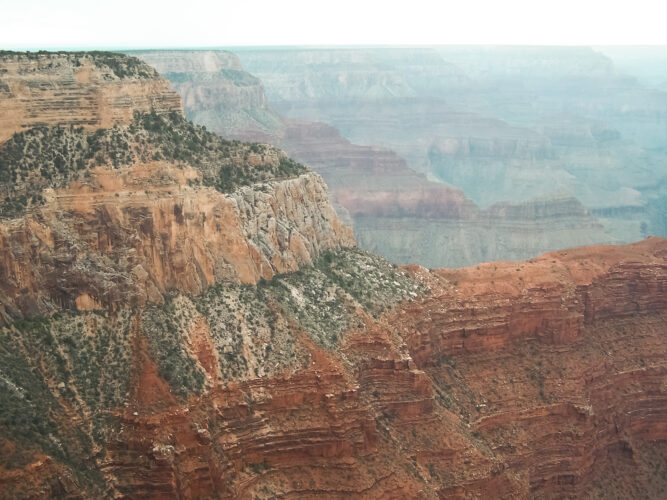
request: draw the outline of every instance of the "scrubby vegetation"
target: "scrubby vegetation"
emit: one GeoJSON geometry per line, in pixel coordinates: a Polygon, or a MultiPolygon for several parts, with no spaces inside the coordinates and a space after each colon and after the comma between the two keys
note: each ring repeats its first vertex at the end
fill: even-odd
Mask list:
{"type": "MultiPolygon", "coordinates": [[[[101,139],[104,134],[85,134],[81,128],[39,127],[15,135],[0,148],[0,194],[3,198],[0,204],[0,217],[13,217],[22,214],[26,207],[44,202],[41,191],[47,187],[57,188],[65,186],[89,166],[95,155],[103,153],[101,139]]],[[[118,151],[123,151],[118,139],[112,141],[118,151]]]]}
{"type": "Polygon", "coordinates": [[[196,312],[188,300],[168,300],[164,305],[146,309],[143,313],[141,318],[142,328],[147,340],[151,357],[157,363],[159,375],[170,384],[173,392],[185,400],[190,393],[200,394],[204,388],[205,376],[201,368],[185,348],[188,343],[187,332],[191,327],[196,312]]]}
{"type": "Polygon", "coordinates": [[[155,69],[139,59],[135,57],[119,53],[104,51],[57,51],[53,52],[47,51],[26,52],[0,51],[0,58],[17,58],[21,60],[43,62],[43,66],[39,66],[38,70],[42,71],[61,66],[74,67],[81,66],[84,61],[89,62],[108,74],[110,78],[115,77],[123,79],[140,79],[157,78],[158,74],[155,69]]]}
{"type": "Polygon", "coordinates": [[[306,167],[290,159],[282,152],[268,145],[226,140],[187,120],[179,114],[171,112],[168,116],[151,113],[138,115],[129,130],[135,135],[134,143],[143,141],[153,147],[153,159],[162,159],[195,167],[202,173],[202,184],[213,187],[222,192],[230,192],[239,187],[267,180],[297,176],[307,171],[306,167]],[[255,157],[254,161],[250,161],[251,154],[255,157]]]}
{"type": "Polygon", "coordinates": [[[205,293],[194,299],[198,311],[206,320],[217,350],[221,375],[226,380],[271,375],[282,372],[302,368],[307,361],[305,353],[299,344],[293,328],[280,313],[279,305],[266,288],[252,285],[227,285],[219,284],[209,288],[205,293]]]}
{"type": "Polygon", "coordinates": [[[334,282],[363,306],[367,312],[374,314],[383,312],[397,301],[416,296],[425,292],[424,287],[392,263],[377,255],[355,248],[349,248],[336,251],[325,251],[317,262],[316,267],[327,275],[334,282]]]}
{"type": "MultiPolygon", "coordinates": [[[[0,346],[6,353],[21,352],[34,371],[40,374],[43,380],[48,380],[58,394],[83,411],[98,411],[119,405],[126,399],[129,388],[129,374],[127,368],[129,364],[129,313],[122,314],[112,320],[95,313],[84,313],[64,312],[49,318],[38,317],[21,320],[0,330],[0,346]]],[[[12,364],[2,363],[6,369],[12,364]]]]}
{"type": "Polygon", "coordinates": [[[216,284],[197,297],[179,296],[170,298],[162,305],[149,307],[137,312],[127,309],[112,313],[88,312],[84,313],[62,312],[48,318],[38,317],[18,321],[0,330],[0,439],[11,439],[14,447],[0,461],[0,467],[23,467],[37,453],[43,452],[86,474],[94,474],[78,462],[101,452],[115,428],[113,413],[128,402],[138,338],[145,339],[148,355],[156,363],[159,375],[167,381],[174,395],[182,400],[205,391],[210,385],[196,346],[198,332],[212,341],[211,349],[218,361],[215,373],[209,372],[219,382],[277,375],[302,369],[311,362],[307,344],[298,338],[307,335],[324,348],[335,350],[346,330],[359,323],[358,306],[375,315],[399,301],[425,291],[420,285],[384,259],[357,249],[343,249],[324,253],[316,263],[297,272],[276,276],[257,285],[216,284]],[[131,330],[131,325],[139,325],[141,330],[131,330]]]}
{"type": "Polygon", "coordinates": [[[222,381],[249,379],[303,368],[307,360],[306,354],[299,346],[295,332],[295,325],[291,324],[280,314],[280,306],[268,287],[249,285],[219,284],[209,288],[205,293],[197,297],[178,296],[168,299],[164,305],[149,308],[144,311],[141,318],[142,330],[147,340],[151,358],[156,362],[160,376],[168,382],[174,394],[185,400],[192,394],[199,394],[206,388],[206,377],[192,349],[192,336],[198,327],[195,323],[203,321],[213,344],[218,361],[219,375],[222,381]]]}
{"type": "Polygon", "coordinates": [[[315,267],[308,267],[297,272],[277,276],[271,281],[263,284],[267,291],[281,306],[283,312],[286,316],[291,318],[321,346],[331,348],[338,346],[342,334],[350,326],[354,312],[354,307],[346,298],[344,291],[330,281],[326,275],[315,267]]]}
{"type": "Polygon", "coordinates": [[[151,357],[156,361],[160,375],[169,382],[172,392],[182,399],[202,392],[206,386],[205,375],[191,346],[196,321],[203,322],[213,342],[218,360],[219,376],[223,381],[248,379],[302,369],[308,361],[308,354],[298,336],[302,332],[308,335],[320,346],[331,349],[336,348],[346,330],[358,323],[359,319],[356,309],[360,304],[368,313],[377,315],[399,301],[425,292],[423,287],[386,260],[361,250],[353,248],[327,252],[313,265],[296,272],[276,276],[271,280],[252,285],[216,284],[197,297],[176,296],[163,305],[149,308],[142,313],[141,325],[148,341],[151,357]]]}
{"type": "Polygon", "coordinates": [[[117,168],[139,161],[143,162],[163,160],[196,168],[201,171],[201,182],[222,192],[231,192],[238,187],[272,179],[296,176],[307,170],[304,166],[288,158],[280,151],[265,145],[225,140],[190,122],[176,112],[163,115],[153,112],[136,114],[133,122],[128,126],[88,132],[79,127],[38,127],[15,135],[0,148],[0,217],[19,217],[29,207],[43,203],[42,190],[48,187],[57,188],[66,187],[71,180],[82,179],[90,167],[101,166],[117,168]],[[255,155],[255,159],[250,163],[250,155],[255,155]]]}
{"type": "Polygon", "coordinates": [[[379,256],[354,248],[349,248],[324,253],[313,266],[303,268],[299,271],[274,277],[271,281],[260,284],[281,306],[284,313],[295,320],[321,346],[328,348],[337,348],[342,335],[358,318],[356,311],[356,304],[361,305],[369,314],[378,315],[399,301],[424,292],[423,288],[395,266],[379,256]]]}
{"type": "Polygon", "coordinates": [[[0,339],[0,408],[0,435],[12,438],[19,446],[17,450],[6,457],[1,465],[9,468],[22,467],[35,451],[40,448],[47,451],[57,457],[63,458],[63,450],[53,442],[50,436],[58,436],[57,415],[61,409],[59,403],[50,390],[39,372],[34,371],[18,345],[9,335],[8,330],[4,330],[0,339]]]}
{"type": "Polygon", "coordinates": [[[222,381],[248,379],[301,369],[308,361],[308,354],[298,336],[302,332],[308,335],[320,346],[331,349],[336,348],[346,330],[359,323],[357,308],[360,304],[368,313],[377,315],[399,301],[425,292],[422,286],[386,260],[361,250],[352,248],[325,252],[314,265],[305,267],[299,271],[275,276],[271,281],[262,281],[257,285],[215,284],[197,297],[178,296],[170,299],[163,305],[147,309],[142,315],[142,328],[148,340],[151,357],[156,361],[160,375],[169,382],[173,393],[185,400],[190,394],[199,394],[206,386],[205,375],[191,348],[191,334],[196,330],[195,323],[202,320],[213,341],[218,361],[219,375],[222,381]]]}
{"type": "Polygon", "coordinates": [[[11,468],[24,466],[38,452],[44,452],[71,466],[73,470],[86,476],[85,481],[102,482],[86,460],[107,442],[109,411],[126,401],[129,393],[130,377],[129,313],[122,313],[112,318],[96,313],[68,313],[58,313],[51,318],[37,317],[21,320],[0,330],[0,436],[5,436],[15,444],[0,460],[0,466],[11,468]],[[87,423],[82,425],[75,420],[87,423]]]}

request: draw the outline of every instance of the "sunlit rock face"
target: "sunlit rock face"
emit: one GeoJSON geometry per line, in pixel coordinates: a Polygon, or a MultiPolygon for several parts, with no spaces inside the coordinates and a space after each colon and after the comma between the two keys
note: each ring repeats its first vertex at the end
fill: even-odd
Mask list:
{"type": "Polygon", "coordinates": [[[194,170],[180,170],[169,164],[136,164],[111,172],[102,169],[92,172],[87,184],[74,183],[68,188],[50,193],[46,205],[18,220],[0,221],[1,289],[0,315],[3,319],[47,312],[62,306],[74,306],[80,310],[113,307],[120,302],[136,305],[161,302],[166,294],[180,291],[197,294],[219,281],[251,283],[310,264],[323,251],[355,244],[351,231],[340,222],[328,200],[325,185],[317,174],[309,173],[290,180],[267,182],[253,188],[241,188],[225,196],[211,188],[192,188],[186,183],[198,175],[194,170]]]}
{"type": "Polygon", "coordinates": [[[3,52],[0,56],[2,71],[0,75],[0,143],[6,141],[14,133],[40,125],[64,125],[81,126],[90,130],[130,124],[135,111],[147,112],[153,110],[159,112],[182,111],[181,101],[167,81],[158,77],[156,70],[133,58],[120,58],[117,54],[105,53],[82,53],[68,52],[44,54],[3,52]]]}
{"type": "Polygon", "coordinates": [[[120,303],[135,306],[163,302],[165,296],[176,291],[197,294],[219,281],[251,283],[310,264],[324,251],[354,245],[353,233],[341,222],[330,204],[323,178],[290,159],[279,149],[224,140],[184,120],[179,97],[152,67],[133,57],[109,53],[8,54],[0,57],[3,78],[9,83],[9,94],[0,97],[0,106],[16,111],[0,117],[0,129],[11,135],[0,146],[1,185],[0,193],[0,317],[3,322],[68,307],[83,310],[113,307],[120,303]]]}

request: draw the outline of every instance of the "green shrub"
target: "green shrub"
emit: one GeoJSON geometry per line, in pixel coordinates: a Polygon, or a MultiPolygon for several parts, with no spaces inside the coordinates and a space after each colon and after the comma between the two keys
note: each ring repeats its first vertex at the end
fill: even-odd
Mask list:
{"type": "Polygon", "coordinates": [[[265,145],[225,140],[192,123],[176,112],[165,114],[151,113],[135,113],[133,122],[128,126],[87,132],[80,127],[37,127],[16,134],[0,147],[0,218],[16,217],[22,215],[28,207],[43,204],[42,190],[46,188],[61,188],[78,179],[90,168],[97,166],[122,167],[138,161],[144,162],[162,160],[183,166],[188,165],[200,171],[203,184],[224,192],[231,192],[239,187],[269,180],[297,176],[307,171],[306,167],[288,158],[281,152],[265,145]],[[264,162],[251,167],[247,160],[249,152],[262,155],[264,162]]]}

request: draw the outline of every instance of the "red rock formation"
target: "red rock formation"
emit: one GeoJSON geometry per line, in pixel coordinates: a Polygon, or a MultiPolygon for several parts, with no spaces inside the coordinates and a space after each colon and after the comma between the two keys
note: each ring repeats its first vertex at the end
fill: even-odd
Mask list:
{"type": "MultiPolygon", "coordinates": [[[[429,272],[413,266],[409,271],[430,287],[430,294],[408,301],[375,320],[358,309],[358,324],[344,335],[340,352],[323,350],[299,332],[300,341],[311,353],[307,367],[280,375],[230,383],[215,382],[206,393],[179,403],[160,378],[143,344],[141,326],[135,323],[133,391],[125,407],[114,410],[116,431],[96,461],[106,480],[107,495],[157,498],[166,496],[239,498],[283,496],[349,498],[581,497],[591,495],[659,498],[665,481],[656,476],[656,458],[667,452],[667,404],[664,336],[667,310],[667,240],[654,238],[626,247],[589,247],[547,254],[525,263],[489,263],[472,268],[429,272]]],[[[190,336],[200,363],[207,364],[208,327],[198,319],[190,336]]],[[[13,488],[29,482],[37,469],[28,467],[0,474],[0,482],[13,488]]],[[[63,468],[47,481],[73,496],[78,490],[63,468]]]]}
{"type": "MultiPolygon", "coordinates": [[[[340,377],[341,365],[332,358],[326,370],[226,389],[225,443],[237,443],[224,454],[237,457],[236,464],[220,471],[220,479],[201,481],[210,488],[219,481],[227,485],[232,471],[245,478],[243,464],[260,463],[267,469],[243,479],[226,494],[241,497],[266,487],[274,493],[344,495],[325,476],[352,477],[345,495],[380,498],[390,494],[384,487],[367,490],[368,464],[389,458],[391,471],[412,470],[416,476],[404,486],[403,494],[412,497],[466,498],[473,496],[527,497],[536,495],[548,497],[580,496],[593,491],[611,493],[595,481],[606,476],[609,464],[624,460],[627,470],[643,470],[644,464],[632,458],[645,443],[665,441],[667,400],[664,390],[664,319],[667,276],[664,240],[654,239],[630,247],[577,249],[543,256],[527,263],[497,263],[456,271],[441,271],[421,276],[431,284],[432,295],[400,307],[379,323],[364,317],[366,328],[352,330],[345,338],[344,353],[354,372],[353,386],[340,377]],[[234,392],[272,394],[268,401],[254,396],[241,422],[228,404],[234,392]],[[304,491],[297,481],[285,490],[276,487],[293,474],[314,486],[304,491]],[[609,326],[627,325],[637,333],[620,337],[609,326]],[[272,430],[267,434],[256,425],[259,411],[272,430]],[[249,439],[240,445],[230,436],[240,432],[249,439]],[[631,289],[637,308],[625,307],[631,289]],[[428,352],[416,338],[431,338],[428,352]],[[448,340],[433,346],[435,333],[448,340]],[[407,342],[407,346],[394,336],[397,330],[407,342]],[[609,298],[613,297],[619,306],[611,307],[609,298]],[[632,367],[645,361],[646,367],[632,367]]],[[[212,474],[208,465],[219,460],[200,459],[207,478],[212,474]]],[[[189,407],[197,412],[213,403],[196,402],[189,407]]],[[[210,453],[193,444],[196,456],[210,453]]],[[[221,415],[219,394],[211,392],[221,415]]],[[[189,430],[181,438],[196,441],[189,430]]],[[[221,417],[207,417],[208,423],[221,417]]]]}
{"type": "Polygon", "coordinates": [[[589,247],[550,253],[523,263],[493,262],[458,270],[438,270],[433,273],[445,285],[425,301],[408,307],[407,312],[420,319],[405,336],[417,363],[438,363],[438,356],[503,347],[518,339],[533,339],[552,344],[566,343],[579,339],[583,326],[595,321],[623,317],[666,308],[667,302],[665,275],[666,265],[661,248],[663,239],[655,238],[642,243],[625,247],[589,247]]]}
{"type": "Polygon", "coordinates": [[[228,197],[211,188],[192,188],[187,183],[198,176],[197,171],[163,163],[133,165],[122,169],[96,169],[86,183],[73,183],[70,187],[47,194],[47,204],[22,219],[0,223],[0,319],[39,313],[59,306],[74,307],[83,310],[127,304],[140,305],[161,301],[164,293],[177,290],[196,294],[218,281],[255,283],[261,278],[269,279],[277,272],[293,271],[313,260],[321,251],[355,244],[350,231],[340,222],[328,201],[324,184],[317,174],[307,174],[295,179],[266,183],[261,193],[242,189],[228,197]]]}
{"type": "Polygon", "coordinates": [[[71,53],[39,54],[6,53],[0,56],[0,64],[3,69],[0,80],[0,143],[4,142],[15,133],[39,125],[68,125],[81,126],[89,130],[129,124],[135,111],[182,112],[180,97],[170,88],[168,81],[162,79],[149,67],[137,61],[134,65],[132,60],[118,54],[71,53]]]}
{"type": "Polygon", "coordinates": [[[428,271],[416,266],[405,268],[414,281],[391,266],[391,280],[368,259],[359,267],[326,267],[326,257],[308,275],[304,269],[323,250],[354,244],[350,232],[336,218],[320,178],[312,173],[279,181],[259,182],[226,194],[189,183],[197,171],[158,160],[116,169],[91,170],[90,179],[45,194],[46,204],[0,226],[0,301],[4,320],[70,308],[104,311],[33,318],[0,328],[0,398],[0,495],[4,498],[96,497],[187,498],[462,498],[665,497],[667,446],[667,239],[653,238],[625,247],[587,247],[550,253],[526,262],[494,262],[464,269],[428,271]],[[308,323],[317,321],[326,335],[338,327],[336,314],[345,314],[342,336],[329,345],[316,336],[308,323]],[[293,349],[260,372],[261,356],[249,349],[284,349],[293,349]],[[410,282],[401,304],[371,290],[401,288],[395,277],[410,282]],[[221,292],[208,302],[178,306],[206,289],[221,292]],[[163,309],[147,307],[169,293],[182,294],[163,309]],[[243,373],[225,370],[237,356],[247,364],[243,373]],[[303,269],[266,285],[261,278],[303,269]],[[266,306],[258,318],[251,305],[266,306]]]}
{"type": "MultiPolygon", "coordinates": [[[[433,294],[428,298],[403,307],[397,319],[404,325],[402,333],[416,362],[429,375],[443,404],[467,420],[473,432],[488,444],[497,460],[520,481],[519,496],[578,497],[588,494],[660,497],[645,481],[647,463],[641,457],[647,443],[665,443],[665,343],[667,272],[664,239],[655,238],[626,247],[588,247],[548,254],[524,263],[489,263],[472,268],[427,274],[417,268],[413,271],[431,280],[433,294]],[[619,467],[625,477],[609,482],[612,467],[619,467]]],[[[465,487],[443,488],[443,496],[471,496],[482,485],[469,482],[465,487]]]]}
{"type": "Polygon", "coordinates": [[[291,121],[286,122],[284,134],[279,143],[295,157],[306,164],[315,166],[330,187],[333,201],[353,217],[360,215],[375,217],[408,217],[458,219],[469,217],[477,211],[473,203],[459,190],[429,181],[409,168],[403,159],[387,148],[354,145],[340,136],[334,127],[320,123],[291,121]]]}

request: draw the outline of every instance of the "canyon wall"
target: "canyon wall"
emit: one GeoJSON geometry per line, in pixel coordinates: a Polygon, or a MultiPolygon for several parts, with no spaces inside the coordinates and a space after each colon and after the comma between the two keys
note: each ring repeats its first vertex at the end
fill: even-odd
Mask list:
{"type": "Polygon", "coordinates": [[[271,135],[283,128],[283,118],[269,107],[262,83],[254,76],[244,71],[237,56],[231,52],[219,50],[170,51],[131,52],[153,67],[171,83],[172,87],[181,97],[187,117],[196,123],[204,125],[223,136],[247,140],[252,134],[271,135]]]}
{"type": "Polygon", "coordinates": [[[48,194],[45,206],[23,218],[0,223],[0,239],[2,304],[0,314],[3,320],[27,314],[37,314],[61,307],[94,308],[109,307],[119,303],[138,305],[161,301],[165,292],[182,291],[196,294],[219,281],[255,283],[261,278],[269,279],[276,273],[292,271],[311,263],[322,251],[355,244],[351,231],[339,221],[326,196],[326,188],[318,174],[309,173],[292,180],[269,182],[224,195],[211,188],[192,188],[186,183],[199,175],[193,169],[185,170],[159,162],[149,164],[139,164],[111,171],[103,169],[94,170],[86,185],[77,184],[48,194]]]}
{"type": "Polygon", "coordinates": [[[64,125],[81,126],[90,130],[128,124],[132,121],[134,112],[155,110],[159,112],[182,111],[181,101],[168,82],[160,78],[154,69],[135,59],[129,58],[120,59],[117,54],[100,52],[84,53],[69,52],[55,53],[24,53],[2,52],[0,56],[0,112],[2,116],[0,128],[0,144],[16,133],[38,125],[64,125]]]}
{"type": "Polygon", "coordinates": [[[609,58],[589,48],[501,47],[443,47],[415,49],[290,49],[271,51],[250,48],[237,51],[245,69],[262,80],[271,104],[287,118],[324,122],[334,127],[353,144],[387,146],[406,160],[409,167],[460,189],[482,209],[499,202],[515,203],[564,194],[577,198],[589,211],[605,210],[599,220],[606,229],[598,241],[635,241],[649,234],[665,235],[652,213],[660,198],[655,192],[664,182],[664,123],[666,95],[659,90],[644,86],[630,75],[619,72],[609,58]],[[372,80],[379,67],[384,86],[372,80]]]}
{"type": "MultiPolygon", "coordinates": [[[[486,442],[496,457],[525,484],[522,496],[581,498],[620,496],[630,498],[660,496],[664,486],[657,486],[655,477],[662,474],[659,464],[664,458],[664,383],[667,373],[663,362],[665,322],[665,241],[654,238],[628,247],[588,247],[551,253],[520,264],[490,263],[462,270],[440,270],[430,274],[415,268],[416,273],[436,278],[431,297],[422,302],[412,303],[400,312],[408,320],[402,334],[416,363],[433,379],[436,393],[446,408],[465,417],[474,436],[486,442]]],[[[469,487],[448,487],[441,492],[445,498],[470,495],[469,487]]]]}
{"type": "MultiPolygon", "coordinates": [[[[667,376],[665,332],[667,321],[667,239],[653,237],[632,245],[584,247],[548,253],[525,262],[493,262],[467,268],[430,270],[416,265],[400,267],[359,248],[330,205],[322,179],[272,147],[223,140],[172,113],[139,113],[129,124],[91,133],[41,127],[31,135],[20,132],[0,146],[3,202],[22,196],[28,178],[41,194],[1,215],[0,229],[2,322],[0,337],[0,497],[5,498],[430,498],[663,498],[667,487],[667,376]],[[63,155],[51,177],[50,156],[6,155],[8,148],[38,142],[44,148],[56,143],[63,155]],[[91,156],[72,154],[66,146],[72,142],[91,156]]],[[[487,218],[551,216],[540,203],[526,207],[499,205],[485,213],[487,218]]],[[[438,197],[425,209],[444,215],[478,213],[453,189],[451,207],[438,197]]],[[[557,215],[567,217],[577,207],[568,201],[556,203],[557,215]]],[[[420,206],[407,197],[402,202],[406,210],[420,206]]]]}
{"type": "MultiPolygon", "coordinates": [[[[194,298],[179,296],[158,307],[138,311],[66,313],[45,322],[23,322],[2,331],[5,358],[35,366],[57,430],[50,431],[69,458],[36,431],[5,436],[3,448],[9,460],[0,469],[0,483],[10,497],[69,496],[268,498],[279,496],[350,498],[571,498],[590,497],[661,498],[667,485],[663,471],[667,454],[665,336],[667,284],[667,240],[655,238],[626,247],[587,247],[548,254],[524,263],[495,262],[465,269],[428,271],[415,265],[401,270],[357,249],[337,250],[309,267],[254,286],[219,285],[194,298]],[[101,376],[105,390],[100,395],[90,388],[91,368],[83,354],[103,355],[96,346],[109,326],[118,330],[111,344],[128,346],[120,358],[109,357],[101,376]],[[53,353],[42,353],[45,339],[57,347],[53,353]],[[100,418],[103,401],[113,409],[100,418]],[[62,421],[60,415],[78,415],[62,421]]],[[[15,395],[6,401],[8,411],[28,406],[15,395]]],[[[7,379],[18,387],[27,387],[14,368],[7,379]]]]}
{"type": "MultiPolygon", "coordinates": [[[[354,227],[356,239],[363,248],[377,252],[398,263],[419,263],[430,267],[467,265],[493,259],[521,259],[564,246],[617,242],[639,238],[639,233],[626,237],[617,234],[632,226],[616,224],[614,233],[600,217],[585,209],[567,190],[572,187],[572,176],[561,171],[560,181],[550,183],[549,195],[538,197],[545,172],[512,165],[513,157],[549,159],[552,155],[548,139],[526,129],[464,112],[418,97],[426,80],[431,85],[462,85],[468,80],[454,65],[436,64],[440,56],[427,51],[400,51],[381,53],[396,65],[411,63],[402,75],[376,54],[355,50],[325,51],[276,51],[271,60],[244,52],[238,54],[255,64],[255,56],[268,65],[261,72],[275,88],[270,89],[273,104],[280,109],[284,103],[305,102],[319,110],[326,106],[342,106],[351,124],[365,119],[376,135],[355,145],[326,123],[285,118],[272,111],[260,80],[249,74],[230,76],[227,71],[241,72],[241,66],[231,53],[220,51],[160,51],[135,53],[162,72],[183,96],[187,116],[228,137],[274,143],[321,174],[330,189],[332,201],[341,218],[354,227]],[[444,138],[430,146],[429,157],[434,159],[440,150],[459,155],[465,151],[490,158],[506,172],[516,167],[521,183],[515,178],[500,179],[496,173],[484,172],[485,182],[495,179],[494,200],[512,200],[482,211],[467,196],[468,191],[476,196],[489,185],[481,182],[466,184],[464,191],[430,179],[414,170],[416,156],[423,154],[425,139],[437,129],[438,133],[476,136],[466,139],[444,138]],[[382,145],[399,125],[400,145],[391,144],[403,157],[382,145]],[[248,122],[242,116],[275,116],[271,126],[248,122]],[[248,100],[240,94],[248,92],[258,97],[248,100]],[[537,217],[532,207],[544,207],[537,217]],[[286,68],[298,69],[299,74],[290,74],[286,68]],[[417,155],[405,149],[420,148],[417,155]],[[303,78],[305,82],[294,82],[292,78],[303,78]],[[437,73],[427,76],[437,66],[437,73]],[[486,138],[476,138],[482,131],[486,138]]],[[[329,122],[329,117],[305,113],[305,117],[329,122]]],[[[346,124],[336,123],[340,130],[349,130],[346,124]]]]}
{"type": "MultiPolygon", "coordinates": [[[[101,130],[86,136],[85,128],[64,128],[75,124],[71,116],[85,116],[90,109],[84,101],[61,90],[50,97],[12,94],[4,101],[22,116],[34,114],[41,127],[35,135],[22,135],[20,131],[4,147],[17,149],[2,155],[2,179],[8,178],[0,202],[24,202],[0,219],[0,317],[4,322],[26,315],[43,314],[58,308],[90,309],[161,302],[165,294],[178,291],[196,294],[219,281],[251,283],[310,264],[323,251],[355,244],[351,231],[340,222],[329,202],[322,178],[295,163],[278,150],[245,146],[217,139],[180,118],[180,100],[152,68],[134,58],[118,55],[58,54],[5,55],[3,75],[29,76],[51,88],[82,67],[96,76],[80,83],[83,93],[106,92],[106,80],[124,89],[124,107],[117,113],[116,103],[102,100],[98,104],[109,123],[90,121],[89,126],[113,125],[108,142],[101,130]],[[154,91],[161,88],[176,115],[162,119],[158,110],[142,116],[145,107],[163,98],[154,91]],[[130,81],[129,87],[106,72],[110,63],[115,72],[129,72],[142,78],[130,81]],[[175,143],[189,152],[184,164],[182,151],[172,149],[175,143]],[[62,151],[54,161],[48,149],[54,147],[62,151]],[[127,94],[133,87],[139,96],[134,100],[127,94]],[[46,168],[53,161],[55,175],[46,168]]],[[[11,130],[16,124],[11,114],[2,116],[3,130],[11,130]]]]}

